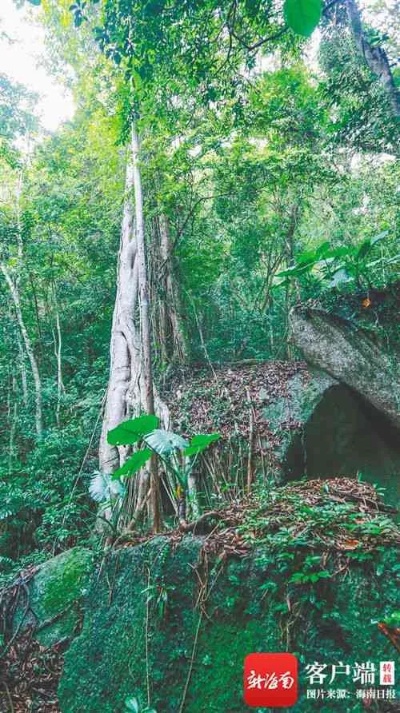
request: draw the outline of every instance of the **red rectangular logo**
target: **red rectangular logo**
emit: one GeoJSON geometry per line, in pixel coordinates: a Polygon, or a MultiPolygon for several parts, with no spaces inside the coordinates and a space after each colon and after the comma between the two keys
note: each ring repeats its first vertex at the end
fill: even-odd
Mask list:
{"type": "Polygon", "coordinates": [[[286,707],[293,706],[298,700],[298,662],[296,657],[289,653],[252,653],[245,657],[244,672],[244,699],[246,704],[253,707],[286,707]]]}

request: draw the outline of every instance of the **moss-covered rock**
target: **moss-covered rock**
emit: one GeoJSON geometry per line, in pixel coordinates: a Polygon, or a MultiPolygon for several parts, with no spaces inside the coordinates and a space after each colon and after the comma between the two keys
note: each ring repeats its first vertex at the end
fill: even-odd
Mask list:
{"type": "MultiPolygon", "coordinates": [[[[124,699],[129,695],[137,697],[144,706],[149,700],[158,713],[239,713],[248,710],[242,699],[243,660],[247,653],[261,651],[290,651],[298,655],[302,666],[317,661],[330,664],[340,661],[350,663],[393,659],[394,650],[375,624],[395,610],[398,597],[395,574],[399,569],[399,552],[392,548],[381,548],[365,557],[362,551],[349,567],[333,576],[313,582],[288,583],[297,566],[296,559],[283,552],[276,554],[257,548],[246,558],[207,558],[202,555],[203,539],[187,536],[175,549],[169,539],[161,537],[133,548],[127,548],[111,553],[94,579],[88,595],[83,630],[68,651],[59,690],[60,706],[63,713],[118,713],[124,711],[124,699]]],[[[348,702],[342,701],[313,704],[313,710],[347,712],[364,710],[354,698],[348,702]]],[[[304,694],[295,710],[307,712],[311,703],[304,699],[304,694]]]]}
{"type": "Polygon", "coordinates": [[[33,624],[33,636],[43,645],[50,646],[66,638],[73,636],[80,616],[80,603],[90,580],[90,576],[93,570],[93,554],[85,548],[76,547],[64,552],[41,565],[35,575],[28,583],[28,609],[25,605],[17,607],[13,621],[14,630],[22,631],[27,627],[33,624]]]}

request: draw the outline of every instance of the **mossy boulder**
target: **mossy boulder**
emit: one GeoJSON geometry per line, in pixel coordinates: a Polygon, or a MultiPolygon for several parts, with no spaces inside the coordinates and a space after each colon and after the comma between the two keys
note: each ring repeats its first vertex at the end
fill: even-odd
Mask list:
{"type": "Polygon", "coordinates": [[[33,626],[33,635],[42,645],[50,646],[62,640],[73,636],[81,613],[81,600],[89,583],[93,568],[93,554],[86,548],[77,547],[64,552],[42,564],[32,579],[28,582],[27,587],[28,606],[20,605],[16,610],[13,624],[14,630],[22,631],[29,626],[33,626]]]}
{"type": "MultiPolygon", "coordinates": [[[[176,546],[166,537],[160,537],[143,544],[110,553],[93,581],[87,597],[83,630],[68,650],[59,690],[60,707],[63,713],[123,713],[125,697],[134,695],[144,707],[148,702],[160,713],[240,713],[248,710],[242,699],[243,660],[247,653],[261,651],[291,651],[299,656],[301,671],[307,663],[363,662],[393,660],[394,649],[376,625],[397,608],[398,590],[395,580],[400,568],[398,549],[380,547],[373,553],[360,553],[343,570],[314,582],[289,583],[298,565],[296,556],[285,551],[274,553],[258,547],[244,558],[203,555],[204,538],[187,536],[176,546]]],[[[362,712],[362,704],[353,698],[349,701],[318,702],[319,711],[362,712]]],[[[304,699],[304,680],[301,699],[295,710],[308,713],[311,703],[304,699]]]]}

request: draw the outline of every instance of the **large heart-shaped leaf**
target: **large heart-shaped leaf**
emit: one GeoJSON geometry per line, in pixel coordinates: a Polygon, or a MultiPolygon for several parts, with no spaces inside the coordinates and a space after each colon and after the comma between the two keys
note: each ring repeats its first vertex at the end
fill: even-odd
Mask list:
{"type": "Polygon", "coordinates": [[[108,432],[107,437],[108,443],[111,445],[132,445],[136,443],[146,434],[158,427],[159,423],[159,419],[154,415],[148,414],[123,422],[113,429],[108,432]]]}
{"type": "Polygon", "coordinates": [[[144,441],[160,456],[166,456],[177,450],[185,449],[189,444],[187,440],[172,432],[160,429],[156,429],[144,437],[144,441]]]}
{"type": "Polygon", "coordinates": [[[190,444],[183,452],[183,455],[188,456],[196,455],[203,451],[212,443],[220,439],[220,434],[216,433],[212,434],[200,434],[195,436],[191,439],[190,444]]]}
{"type": "Polygon", "coordinates": [[[322,4],[321,0],[285,0],[284,5],[284,13],[285,19],[290,28],[296,33],[306,37],[310,36],[320,21],[322,12],[322,4]]]}
{"type": "Polygon", "coordinates": [[[152,455],[152,451],[149,449],[144,449],[138,451],[131,456],[124,464],[113,473],[112,478],[116,479],[122,476],[131,476],[138,472],[145,464],[149,460],[152,455]]]}

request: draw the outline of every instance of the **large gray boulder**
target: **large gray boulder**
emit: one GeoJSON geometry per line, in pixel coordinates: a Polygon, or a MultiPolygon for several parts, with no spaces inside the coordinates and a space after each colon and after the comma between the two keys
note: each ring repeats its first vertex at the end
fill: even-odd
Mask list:
{"type": "Polygon", "coordinates": [[[292,310],[290,319],[292,336],[297,347],[302,351],[307,362],[325,371],[331,376],[355,391],[389,419],[393,425],[400,429],[400,364],[398,355],[388,353],[367,334],[349,321],[320,309],[304,307],[297,307],[292,310]]]}

